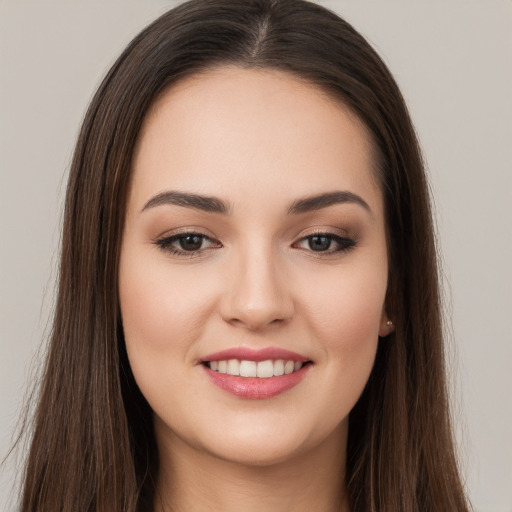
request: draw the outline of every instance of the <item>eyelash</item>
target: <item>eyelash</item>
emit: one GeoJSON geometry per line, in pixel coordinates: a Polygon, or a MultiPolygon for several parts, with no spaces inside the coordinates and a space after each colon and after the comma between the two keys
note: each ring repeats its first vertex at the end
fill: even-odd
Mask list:
{"type": "Polygon", "coordinates": [[[157,240],[155,243],[162,251],[177,256],[191,258],[200,256],[202,252],[211,248],[217,248],[222,246],[210,237],[199,232],[191,231],[189,232],[183,232],[157,240]],[[205,240],[212,242],[214,247],[204,248],[189,251],[182,249],[178,249],[172,245],[187,238],[188,237],[196,237],[201,239],[201,246],[205,240]]]}
{"type": "MultiPolygon", "coordinates": [[[[162,238],[156,241],[155,245],[165,252],[175,256],[189,258],[200,257],[204,251],[222,247],[221,244],[210,237],[202,233],[194,231],[189,232],[183,232],[167,237],[162,238]],[[212,246],[205,248],[199,248],[195,250],[191,250],[179,249],[173,245],[188,237],[196,237],[200,239],[201,247],[205,241],[211,242],[212,246]]],[[[295,249],[301,243],[308,242],[309,248],[305,250],[320,258],[338,253],[348,252],[358,244],[355,240],[341,236],[335,233],[319,231],[303,237],[292,245],[295,249]],[[314,238],[324,238],[328,240],[329,246],[327,250],[323,251],[316,251],[309,246],[314,238]],[[330,249],[333,243],[338,245],[337,249],[330,249]]]]}
{"type": "Polygon", "coordinates": [[[324,238],[329,240],[329,249],[325,251],[316,251],[310,247],[306,250],[313,253],[318,257],[326,256],[338,253],[347,252],[355,247],[358,243],[354,240],[335,233],[318,231],[300,239],[300,240],[292,245],[295,247],[300,243],[309,241],[310,244],[313,238],[324,238]],[[333,250],[330,247],[333,243],[338,245],[338,248],[333,250]]]}

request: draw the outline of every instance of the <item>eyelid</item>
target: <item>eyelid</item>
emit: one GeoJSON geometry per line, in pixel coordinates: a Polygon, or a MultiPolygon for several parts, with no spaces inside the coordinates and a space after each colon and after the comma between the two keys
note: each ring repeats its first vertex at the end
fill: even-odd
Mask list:
{"type": "Polygon", "coordinates": [[[316,257],[325,257],[343,253],[355,247],[358,242],[356,238],[348,234],[346,231],[330,227],[332,228],[315,228],[315,230],[311,232],[303,234],[298,237],[297,241],[292,244],[293,247],[304,250],[305,251],[316,257]],[[338,248],[334,249],[330,248],[324,251],[316,251],[310,248],[297,247],[300,244],[315,236],[329,238],[336,244],[338,244],[338,248]]]}
{"type": "Polygon", "coordinates": [[[296,238],[301,238],[318,235],[333,235],[338,236],[344,238],[350,238],[351,236],[349,232],[345,229],[333,226],[325,225],[316,225],[300,231],[296,236],[296,238]]]}
{"type": "Polygon", "coordinates": [[[205,233],[204,230],[192,227],[189,227],[176,230],[168,231],[153,240],[153,242],[159,249],[165,253],[184,258],[195,258],[203,256],[206,251],[222,247],[222,244],[214,237],[205,233]],[[212,246],[189,251],[175,247],[175,249],[171,246],[183,237],[195,235],[207,241],[211,242],[212,246]]]}
{"type": "Polygon", "coordinates": [[[351,233],[347,230],[338,227],[330,226],[316,226],[312,226],[306,229],[302,230],[293,237],[297,241],[306,239],[310,237],[317,236],[331,236],[335,238],[338,238],[350,240],[355,240],[359,237],[355,233],[351,233]]]}
{"type": "Polygon", "coordinates": [[[153,240],[155,242],[162,239],[170,238],[177,235],[184,235],[195,234],[200,235],[213,240],[217,237],[207,229],[203,227],[191,225],[189,226],[179,227],[165,230],[154,237],[153,240]]]}

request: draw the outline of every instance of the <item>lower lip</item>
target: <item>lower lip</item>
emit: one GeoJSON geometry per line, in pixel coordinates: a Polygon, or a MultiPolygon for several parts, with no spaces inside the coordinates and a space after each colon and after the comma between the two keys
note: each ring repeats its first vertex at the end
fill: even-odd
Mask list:
{"type": "Polygon", "coordinates": [[[203,365],[204,370],[212,382],[217,386],[227,392],[240,398],[257,400],[271,398],[280,394],[292,388],[301,382],[306,375],[312,364],[307,364],[299,370],[292,373],[268,378],[248,377],[235,376],[215,371],[203,365]]]}

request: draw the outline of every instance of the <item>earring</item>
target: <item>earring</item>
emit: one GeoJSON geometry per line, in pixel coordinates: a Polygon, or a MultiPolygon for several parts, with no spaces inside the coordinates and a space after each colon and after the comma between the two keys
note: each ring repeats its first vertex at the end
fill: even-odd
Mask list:
{"type": "Polygon", "coordinates": [[[386,337],[394,331],[394,326],[392,321],[391,320],[387,320],[385,323],[385,328],[382,328],[382,330],[379,330],[379,336],[382,337],[386,337]]]}

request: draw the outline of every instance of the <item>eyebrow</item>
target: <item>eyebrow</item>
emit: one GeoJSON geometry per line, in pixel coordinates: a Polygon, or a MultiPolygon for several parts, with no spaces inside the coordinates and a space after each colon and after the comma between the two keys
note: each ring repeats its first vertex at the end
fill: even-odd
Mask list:
{"type": "Polygon", "coordinates": [[[291,204],[288,210],[288,214],[299,214],[321,209],[337,204],[351,203],[359,205],[372,214],[371,208],[365,200],[360,196],[354,193],[347,191],[334,191],[336,192],[324,193],[309,197],[302,198],[295,201],[291,204]]]}
{"type": "MultiPolygon", "coordinates": [[[[144,206],[142,211],[159,206],[166,205],[175,205],[199,210],[211,213],[216,213],[225,215],[229,214],[231,209],[229,204],[218,198],[191,193],[174,191],[167,191],[158,194],[149,200],[144,206]]],[[[300,214],[322,209],[337,204],[351,203],[361,206],[371,214],[372,213],[369,205],[363,198],[358,195],[348,191],[336,191],[334,192],[324,193],[313,196],[302,198],[295,201],[289,206],[287,214],[300,214]]]]}
{"type": "Polygon", "coordinates": [[[206,212],[224,214],[228,214],[231,208],[223,201],[217,198],[213,197],[190,193],[174,191],[168,191],[159,194],[150,199],[144,206],[142,211],[155,207],[163,205],[174,205],[201,210],[206,212]]]}

